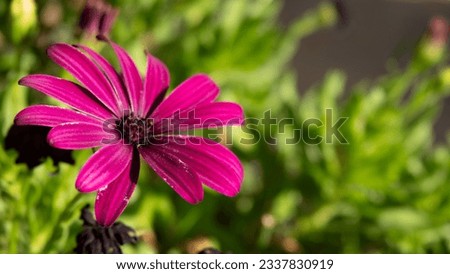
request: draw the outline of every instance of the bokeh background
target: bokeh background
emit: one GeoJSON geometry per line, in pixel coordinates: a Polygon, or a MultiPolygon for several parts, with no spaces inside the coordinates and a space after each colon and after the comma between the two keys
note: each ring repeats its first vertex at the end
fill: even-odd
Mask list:
{"type": "MultiPolygon", "coordinates": [[[[353,85],[363,80],[374,79],[383,75],[388,71],[388,62],[393,58],[402,64],[406,64],[410,59],[418,40],[423,36],[427,29],[430,19],[438,15],[448,19],[450,15],[449,1],[445,0],[347,0],[341,1],[345,18],[340,27],[327,29],[313,34],[303,39],[301,48],[295,56],[293,62],[298,74],[298,87],[300,92],[317,83],[330,68],[337,68],[344,71],[347,76],[347,86],[353,85]]],[[[306,10],[318,5],[316,0],[304,0],[302,1],[285,1],[280,18],[281,22],[286,26],[306,10]]],[[[450,114],[450,98],[444,98],[444,108],[435,125],[436,137],[438,141],[443,141],[449,128],[448,118],[450,114]]]]}
{"type": "MultiPolygon", "coordinates": [[[[245,168],[245,178],[240,194],[233,199],[207,191],[203,202],[193,207],[179,197],[147,167],[143,166],[137,189],[120,221],[135,229],[139,240],[136,245],[124,245],[123,251],[129,253],[196,253],[207,246],[233,253],[448,253],[450,248],[450,165],[448,103],[450,88],[450,69],[448,61],[448,37],[450,6],[449,1],[363,1],[199,0],[187,1],[165,0],[115,1],[108,2],[120,10],[109,36],[131,53],[142,73],[145,68],[144,50],[148,50],[166,63],[171,73],[173,87],[194,73],[207,72],[222,88],[220,100],[237,102],[243,106],[247,117],[261,119],[268,109],[277,119],[290,118],[295,123],[281,130],[279,125],[229,129],[220,132],[223,138],[233,142],[231,149],[239,156],[245,168]],[[349,117],[340,129],[349,144],[342,144],[335,137],[330,142],[289,144],[285,141],[293,136],[308,138],[304,121],[314,118],[333,125],[340,117],[349,117]],[[245,145],[238,140],[260,136],[271,141],[245,145]],[[326,109],[332,109],[333,117],[326,116],[326,109]]],[[[45,50],[52,42],[84,43],[100,51],[117,65],[111,50],[78,25],[85,1],[6,0],[0,3],[0,124],[0,253],[72,253],[76,245],[76,236],[82,229],[81,208],[94,202],[95,195],[84,195],[79,200],[74,185],[77,173],[92,151],[61,152],[45,145],[46,129],[12,127],[15,114],[30,104],[56,102],[17,84],[18,79],[30,73],[46,73],[71,78],[45,56],[45,50]]],[[[325,127],[314,128],[308,134],[325,138],[327,134],[325,127]]]]}

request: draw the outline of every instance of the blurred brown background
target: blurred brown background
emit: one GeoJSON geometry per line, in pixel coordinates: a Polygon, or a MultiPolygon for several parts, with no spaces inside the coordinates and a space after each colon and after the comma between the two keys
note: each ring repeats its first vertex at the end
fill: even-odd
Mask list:
{"type": "MultiPolygon", "coordinates": [[[[440,15],[450,21],[450,1],[444,0],[342,0],[346,20],[339,27],[320,32],[306,38],[301,45],[301,49],[294,60],[294,64],[298,71],[299,89],[304,91],[312,85],[319,82],[328,69],[338,68],[344,71],[348,77],[348,87],[364,79],[372,80],[386,73],[388,60],[394,57],[403,62],[407,60],[416,43],[426,30],[428,22],[433,16],[440,15]]],[[[286,0],[281,17],[282,23],[288,23],[308,9],[317,5],[318,0],[286,0]]],[[[440,118],[435,127],[438,141],[443,142],[446,137],[446,133],[450,128],[450,98],[447,98],[440,118]]]]}

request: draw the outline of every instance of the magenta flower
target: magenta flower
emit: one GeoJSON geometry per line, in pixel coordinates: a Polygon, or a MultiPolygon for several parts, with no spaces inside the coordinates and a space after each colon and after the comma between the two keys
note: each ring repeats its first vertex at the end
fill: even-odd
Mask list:
{"type": "Polygon", "coordinates": [[[179,135],[180,131],[189,129],[213,126],[238,125],[243,123],[243,110],[238,104],[227,102],[214,102],[219,93],[219,88],[207,75],[199,74],[191,77],[179,85],[167,98],[163,99],[169,86],[169,74],[167,68],[161,61],[149,54],[147,56],[147,72],[143,80],[130,56],[118,45],[109,41],[119,60],[121,73],[117,72],[109,62],[90,48],[80,45],[56,44],[49,47],[47,53],[53,61],[73,75],[82,85],[53,76],[38,74],[26,76],[20,80],[19,84],[35,89],[68,105],[74,109],[43,105],[29,106],[17,114],[15,121],[16,125],[39,125],[51,127],[47,140],[52,146],[62,149],[82,149],[100,147],[88,160],[81,169],[76,180],[76,188],[83,193],[97,191],[97,198],[95,202],[95,213],[97,221],[104,226],[111,226],[126,207],[137,183],[141,156],[165,182],[185,200],[194,205],[202,200],[204,193],[202,184],[226,196],[234,196],[239,192],[243,177],[243,169],[239,160],[228,148],[211,140],[200,137],[179,135]]]}

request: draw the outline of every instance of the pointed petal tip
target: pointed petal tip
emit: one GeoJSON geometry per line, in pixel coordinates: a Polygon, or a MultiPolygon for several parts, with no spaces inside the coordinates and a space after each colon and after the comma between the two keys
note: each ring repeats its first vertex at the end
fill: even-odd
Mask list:
{"type": "Polygon", "coordinates": [[[17,115],[16,115],[13,122],[14,125],[21,126],[22,125],[21,122],[17,117],[17,115]]]}
{"type": "Polygon", "coordinates": [[[13,120],[14,125],[20,126],[25,125],[26,125],[23,120],[24,119],[20,119],[21,116],[24,110],[20,110],[22,111],[18,112],[14,118],[14,122],[13,120]]]}
{"type": "Polygon", "coordinates": [[[52,76],[54,75],[40,74],[31,74],[27,75],[18,80],[18,84],[24,86],[30,87],[30,84],[34,84],[39,82],[43,80],[42,79],[49,77],[56,79],[61,79],[60,77],[52,76]]]}
{"type": "Polygon", "coordinates": [[[86,183],[86,181],[82,180],[80,180],[79,176],[78,176],[75,183],[75,187],[79,192],[84,193],[89,193],[106,189],[108,185],[109,184],[107,184],[100,189],[96,186],[94,186],[91,184],[86,183]]]}
{"type": "MultiPolygon", "coordinates": [[[[240,192],[243,181],[244,171],[242,164],[235,154],[231,150],[225,146],[212,140],[199,137],[187,136],[177,136],[171,135],[166,137],[164,143],[167,145],[155,146],[153,148],[156,152],[165,154],[167,158],[176,158],[198,176],[202,184],[219,193],[228,197],[234,197],[240,192]]],[[[191,203],[195,203],[195,199],[184,199],[191,203]]],[[[198,195],[189,195],[194,197],[198,195]]]]}
{"type": "Polygon", "coordinates": [[[232,102],[219,102],[222,103],[227,104],[236,109],[232,110],[234,111],[234,114],[235,118],[234,118],[229,121],[228,120],[228,125],[243,125],[245,121],[245,115],[243,107],[240,104],[232,102]]]}
{"type": "Polygon", "coordinates": [[[97,190],[93,189],[88,188],[83,182],[82,182],[77,179],[76,183],[75,184],[76,189],[80,192],[83,193],[89,193],[97,190]]]}
{"type": "Polygon", "coordinates": [[[203,199],[201,200],[192,201],[184,200],[187,202],[192,205],[196,205],[200,203],[203,199]]]}
{"type": "Polygon", "coordinates": [[[49,75],[41,74],[31,74],[27,75],[18,80],[18,84],[22,86],[27,86],[28,88],[30,83],[34,83],[36,80],[36,78],[43,76],[47,76],[49,75]]]}
{"type": "Polygon", "coordinates": [[[234,198],[235,197],[240,193],[243,181],[243,173],[239,181],[236,181],[227,185],[228,186],[223,186],[220,190],[220,192],[218,189],[214,189],[209,183],[203,184],[206,186],[219,194],[223,195],[230,198],[234,198]]]}
{"type": "Polygon", "coordinates": [[[52,147],[53,147],[57,148],[55,142],[55,140],[54,131],[50,130],[48,134],[47,135],[46,140],[48,144],[52,147]]]}
{"type": "Polygon", "coordinates": [[[222,194],[228,197],[235,197],[240,193],[242,182],[241,182],[237,188],[233,189],[229,189],[229,192],[225,192],[222,194]]]}
{"type": "Polygon", "coordinates": [[[200,195],[196,197],[183,197],[179,196],[187,202],[192,205],[196,205],[203,201],[204,197],[204,191],[200,192],[202,193],[197,193],[200,195]]]}
{"type": "Polygon", "coordinates": [[[55,43],[51,45],[46,49],[47,56],[48,55],[50,57],[56,52],[54,51],[59,49],[58,48],[70,46],[68,47],[72,46],[71,45],[64,43],[55,43]]]}
{"type": "Polygon", "coordinates": [[[47,133],[47,137],[46,140],[49,145],[53,147],[54,147],[54,145],[53,136],[50,135],[50,131],[48,135],[47,133]]]}
{"type": "Polygon", "coordinates": [[[22,77],[22,78],[18,80],[18,85],[25,86],[24,83],[26,80],[25,78],[28,76],[24,76],[26,77],[22,77]]]}
{"type": "Polygon", "coordinates": [[[47,105],[32,105],[23,109],[18,113],[16,115],[14,119],[14,124],[19,125],[31,125],[48,127],[52,128],[65,123],[80,122],[85,122],[91,124],[99,124],[102,122],[100,120],[73,110],[55,106],[47,105]]]}
{"type": "Polygon", "coordinates": [[[209,75],[205,73],[201,72],[197,73],[193,75],[190,77],[188,78],[192,78],[197,77],[212,81],[213,81],[209,75]]]}
{"type": "Polygon", "coordinates": [[[197,73],[188,78],[194,78],[198,81],[202,82],[206,82],[211,85],[212,85],[213,88],[217,90],[217,92],[220,92],[220,88],[218,85],[208,74],[204,73],[197,73]]]}
{"type": "Polygon", "coordinates": [[[240,193],[243,180],[241,179],[240,181],[232,185],[229,185],[225,188],[221,190],[223,191],[217,192],[219,191],[212,189],[215,191],[220,194],[231,198],[235,197],[240,193]]]}
{"type": "Polygon", "coordinates": [[[142,97],[140,108],[141,115],[149,116],[152,111],[162,102],[165,95],[169,87],[170,83],[170,74],[166,65],[160,60],[148,52],[146,53],[147,59],[147,69],[144,81],[144,86],[145,96],[142,97]]]}

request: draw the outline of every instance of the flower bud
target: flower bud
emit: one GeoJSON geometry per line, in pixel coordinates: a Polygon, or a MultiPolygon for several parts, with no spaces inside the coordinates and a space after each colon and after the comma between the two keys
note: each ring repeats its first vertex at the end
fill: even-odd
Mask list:
{"type": "Polygon", "coordinates": [[[87,0],[87,1],[80,17],[79,26],[83,33],[88,36],[92,36],[103,35],[107,36],[109,33],[119,12],[119,10],[106,3],[102,0],[87,0]]]}

